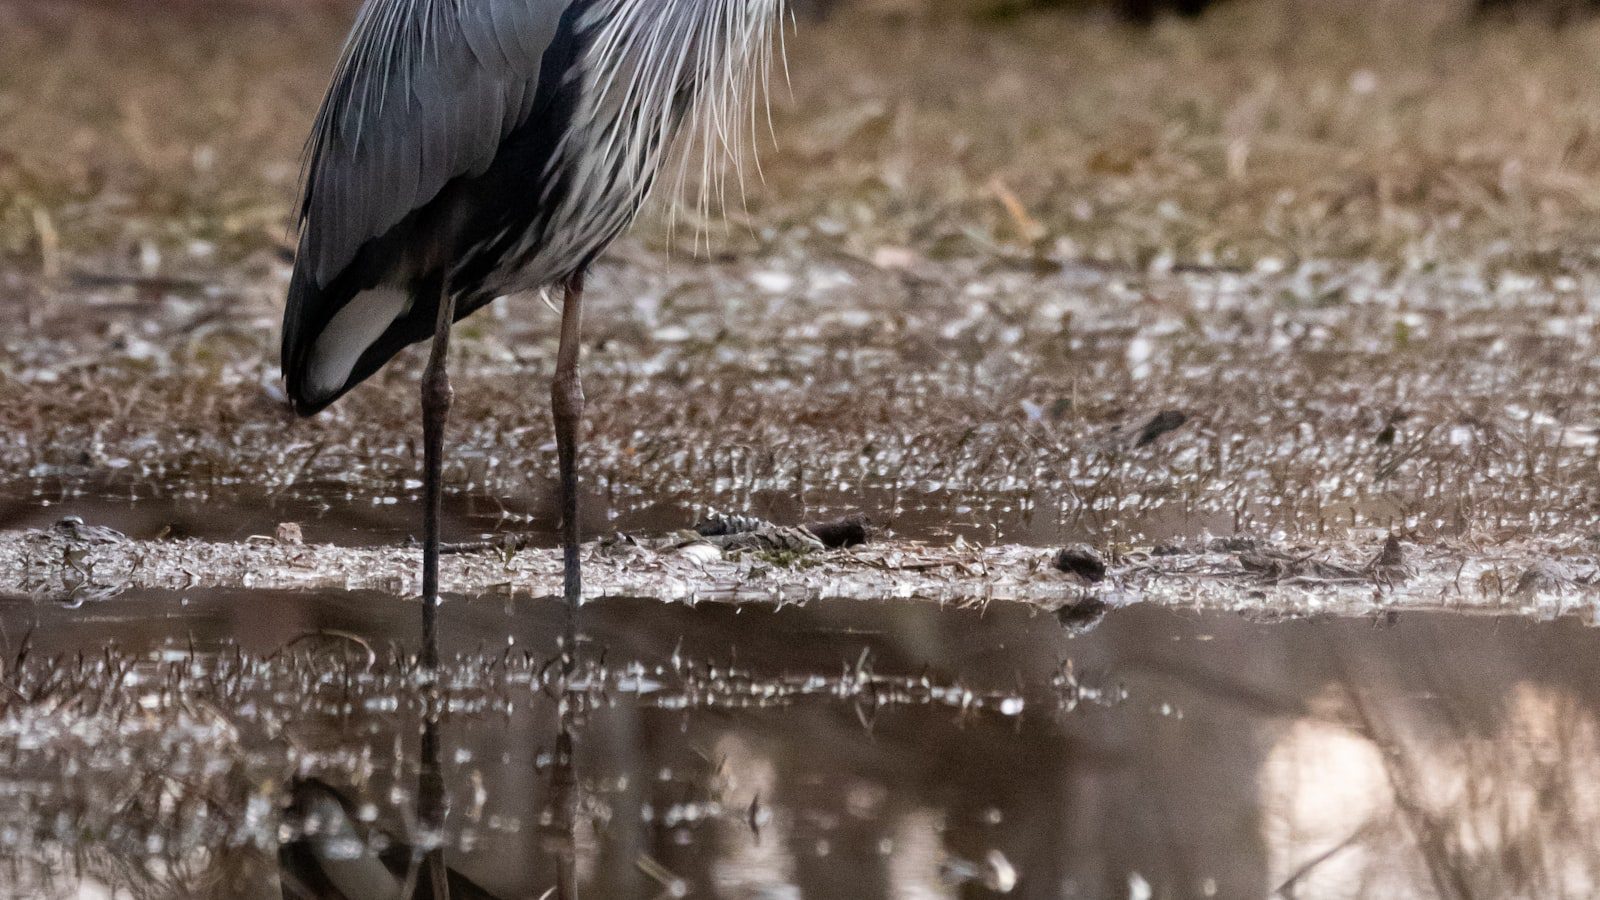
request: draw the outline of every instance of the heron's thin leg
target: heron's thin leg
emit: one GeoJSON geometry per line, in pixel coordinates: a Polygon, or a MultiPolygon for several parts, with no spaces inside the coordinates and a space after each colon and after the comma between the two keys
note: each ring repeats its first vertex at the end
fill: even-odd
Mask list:
{"type": "MultiPolygon", "coordinates": [[[[438,291],[438,313],[430,357],[422,379],[421,398],[424,422],[423,603],[421,664],[427,675],[435,676],[438,666],[437,612],[438,604],[443,435],[453,397],[447,370],[450,333],[454,318],[454,296],[441,276],[423,288],[438,291]]],[[[423,829],[435,837],[444,824],[444,802],[435,709],[427,709],[422,740],[422,769],[418,789],[418,818],[423,829]]],[[[436,847],[424,854],[423,867],[435,900],[448,900],[449,890],[442,849],[436,847]]]]}
{"type": "Polygon", "coordinates": [[[423,614],[422,665],[430,671],[438,666],[436,624],[438,600],[440,527],[442,499],[442,461],[444,431],[453,397],[447,369],[450,333],[454,318],[454,298],[441,276],[429,286],[439,292],[438,312],[430,357],[422,379],[421,393],[424,433],[423,573],[422,586],[423,614]]]}
{"type": "Polygon", "coordinates": [[[581,595],[581,581],[576,460],[584,407],[584,399],[578,367],[581,335],[581,306],[585,275],[581,270],[570,276],[564,287],[563,310],[555,373],[552,385],[552,407],[557,443],[561,501],[560,507],[564,568],[564,597],[566,601],[566,623],[562,659],[563,665],[556,767],[552,775],[552,799],[562,825],[557,884],[559,900],[577,900],[574,833],[578,805],[572,739],[577,717],[576,698],[568,693],[577,665],[577,616],[581,595]]]}
{"type": "Polygon", "coordinates": [[[581,599],[581,573],[579,557],[579,524],[576,461],[585,401],[578,367],[581,336],[581,307],[585,273],[581,270],[570,276],[564,287],[561,329],[552,392],[552,407],[557,443],[561,501],[560,507],[564,568],[564,597],[566,601],[566,624],[563,651],[563,678],[556,765],[552,775],[552,798],[562,826],[557,883],[559,900],[577,900],[574,833],[578,804],[572,738],[576,717],[575,698],[567,693],[577,665],[577,612],[581,599]]]}
{"type": "Polygon", "coordinates": [[[576,460],[584,407],[584,397],[578,367],[581,330],[581,307],[585,273],[579,271],[571,276],[565,285],[559,346],[552,389],[552,405],[557,443],[561,501],[561,534],[564,557],[564,598],[572,610],[581,602],[581,576],[579,560],[579,528],[576,460]]]}

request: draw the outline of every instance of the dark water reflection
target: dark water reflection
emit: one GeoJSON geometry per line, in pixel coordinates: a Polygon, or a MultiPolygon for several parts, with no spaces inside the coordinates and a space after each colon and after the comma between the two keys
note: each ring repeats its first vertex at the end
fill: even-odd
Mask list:
{"type": "Polygon", "coordinates": [[[393,879],[365,893],[385,897],[427,880],[413,863],[438,846],[458,896],[553,897],[565,858],[583,897],[1152,897],[1591,896],[1597,882],[1600,636],[1577,622],[1413,614],[1392,621],[1338,620],[1275,623],[1135,607],[1112,613],[1095,631],[1073,637],[1050,616],[1011,606],[944,611],[908,602],[818,604],[776,610],[605,600],[583,609],[584,665],[564,693],[554,657],[564,615],[559,604],[449,602],[443,613],[444,667],[435,681],[409,659],[416,607],[387,597],[271,595],[125,597],[73,611],[16,602],[0,611],[10,661],[32,629],[21,670],[7,662],[7,713],[0,728],[0,881],[13,894],[187,896],[328,896],[356,870],[393,879]],[[436,832],[417,808],[425,720],[438,740],[445,824],[436,832]],[[560,764],[561,702],[570,709],[571,766],[560,764]],[[578,810],[569,823],[558,796],[567,778],[578,810]],[[363,854],[385,844],[392,871],[363,854]],[[306,810],[322,833],[303,836],[306,810]]]}

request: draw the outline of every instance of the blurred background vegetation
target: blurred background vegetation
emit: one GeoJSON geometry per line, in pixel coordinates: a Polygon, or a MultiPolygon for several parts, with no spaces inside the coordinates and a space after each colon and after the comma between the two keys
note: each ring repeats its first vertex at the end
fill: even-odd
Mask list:
{"type": "MultiPolygon", "coordinates": [[[[1037,255],[1135,265],[1253,266],[1263,259],[1361,258],[1410,269],[1449,260],[1549,271],[1591,266],[1600,198],[1600,25],[1579,0],[1174,0],[858,0],[808,0],[787,40],[789,78],[773,92],[774,141],[763,135],[762,169],[728,205],[727,242],[820,246],[869,257],[886,247],[929,256],[1037,255]]],[[[0,290],[17,295],[32,278],[135,269],[170,274],[268,262],[287,251],[301,145],[354,6],[353,0],[0,0],[0,257],[7,264],[0,290]]],[[[643,239],[658,246],[675,237],[647,226],[643,239]]]]}

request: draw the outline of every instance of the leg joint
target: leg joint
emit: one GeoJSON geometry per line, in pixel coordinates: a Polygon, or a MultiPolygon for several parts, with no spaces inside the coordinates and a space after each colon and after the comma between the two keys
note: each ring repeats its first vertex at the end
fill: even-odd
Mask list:
{"type": "Polygon", "coordinates": [[[441,367],[437,368],[431,366],[426,370],[422,383],[422,402],[427,409],[448,410],[452,404],[454,392],[447,375],[441,367]]]}
{"type": "Polygon", "coordinates": [[[581,418],[585,403],[581,380],[576,371],[565,371],[558,374],[552,382],[551,392],[554,415],[559,419],[575,420],[581,418]]]}

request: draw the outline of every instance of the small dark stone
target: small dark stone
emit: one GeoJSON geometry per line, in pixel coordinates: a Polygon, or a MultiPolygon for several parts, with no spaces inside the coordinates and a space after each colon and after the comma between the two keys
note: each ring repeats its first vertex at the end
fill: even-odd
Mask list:
{"type": "Polygon", "coordinates": [[[808,523],[803,526],[829,549],[855,546],[867,543],[870,539],[871,525],[865,516],[856,514],[829,521],[808,523]]]}
{"type": "Polygon", "coordinates": [[[1064,548],[1057,553],[1053,560],[1054,567],[1066,573],[1077,575],[1091,582],[1100,582],[1106,577],[1107,567],[1099,553],[1087,545],[1079,544],[1064,548]]]}
{"type": "MultiPolygon", "coordinates": [[[[1187,18],[1197,18],[1218,0],[1116,0],[1114,7],[1123,20],[1133,25],[1149,27],[1162,15],[1169,12],[1187,18]]],[[[1496,1],[1494,0],[1479,0],[1480,3],[1496,1]]]]}
{"type": "Polygon", "coordinates": [[[1180,428],[1188,421],[1188,414],[1178,410],[1165,410],[1158,413],[1144,426],[1135,442],[1135,446],[1142,447],[1149,445],[1164,435],[1180,428]]]}
{"type": "Polygon", "coordinates": [[[1540,560],[1531,564],[1519,577],[1513,589],[1513,594],[1521,599],[1529,599],[1542,592],[1557,592],[1570,585],[1574,582],[1571,572],[1563,565],[1553,560],[1540,560]]]}
{"type": "Polygon", "coordinates": [[[1376,444],[1382,446],[1393,446],[1399,435],[1398,428],[1399,424],[1410,418],[1411,412],[1401,408],[1394,408],[1385,418],[1383,427],[1373,440],[1376,444]]]}

